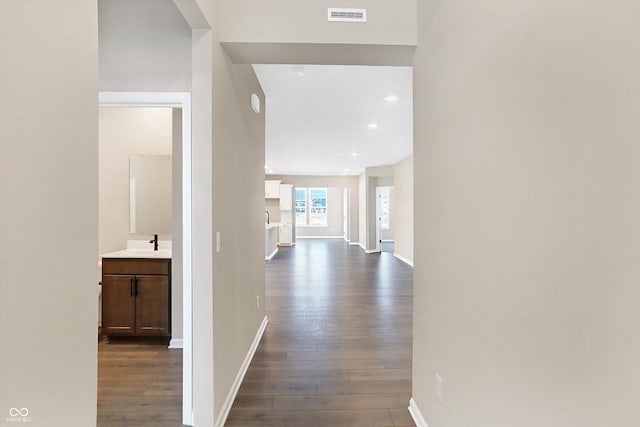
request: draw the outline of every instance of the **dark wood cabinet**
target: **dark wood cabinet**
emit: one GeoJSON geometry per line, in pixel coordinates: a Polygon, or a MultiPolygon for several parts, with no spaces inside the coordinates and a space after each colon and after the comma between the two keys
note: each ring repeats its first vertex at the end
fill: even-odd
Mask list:
{"type": "Polygon", "coordinates": [[[125,276],[103,275],[102,282],[102,332],[106,335],[130,335],[136,333],[135,316],[136,301],[133,291],[135,276],[125,276]]]}
{"type": "Polygon", "coordinates": [[[171,290],[171,259],[143,259],[105,258],[102,262],[102,333],[107,336],[121,336],[125,335],[144,336],[170,336],[171,290]]]}

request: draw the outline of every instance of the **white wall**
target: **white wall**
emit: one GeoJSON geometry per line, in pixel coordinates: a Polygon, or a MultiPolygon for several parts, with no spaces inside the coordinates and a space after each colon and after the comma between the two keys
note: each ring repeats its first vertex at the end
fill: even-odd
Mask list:
{"type": "Polygon", "coordinates": [[[245,65],[238,66],[232,65],[220,46],[214,44],[213,63],[213,231],[222,233],[222,252],[213,256],[214,397],[214,412],[219,424],[225,400],[231,391],[236,377],[265,316],[264,229],[264,174],[265,108],[257,115],[250,107],[250,93],[255,93],[264,101],[264,95],[251,66],[245,65]],[[256,307],[256,297],[260,297],[260,308],[256,307]]]}
{"type": "MultiPolygon", "coordinates": [[[[277,223],[281,222],[280,199],[265,199],[265,210],[269,212],[269,218],[271,223],[277,223]]],[[[265,215],[265,222],[266,220],[266,213],[265,215]]]]}
{"type": "Polygon", "coordinates": [[[147,91],[186,92],[191,90],[191,30],[172,0],[98,0],[99,15],[100,91],[147,91]]]}
{"type": "Polygon", "coordinates": [[[385,166],[385,174],[389,174],[391,175],[377,176],[376,182],[376,186],[379,187],[393,187],[394,185],[394,167],[392,164],[389,168],[385,166]]]}
{"type": "Polygon", "coordinates": [[[384,0],[336,0],[329,4],[322,0],[308,0],[302,3],[297,0],[266,0],[258,2],[247,0],[222,0],[220,4],[220,39],[235,62],[246,63],[374,64],[387,65],[410,65],[416,41],[416,0],[398,0],[391,2],[384,0]],[[367,23],[327,22],[327,7],[367,8],[367,23]]]}
{"type": "Polygon", "coordinates": [[[640,268],[640,167],[640,55],[640,2],[567,2],[528,0],[509,2],[498,0],[436,0],[419,2],[419,43],[414,69],[416,242],[415,253],[413,397],[430,427],[470,426],[479,427],[639,426],[638,399],[640,395],[640,268]],[[436,398],[436,372],[444,379],[444,402],[436,398]]]}
{"type": "Polygon", "coordinates": [[[414,201],[413,196],[414,192],[413,155],[397,163],[394,167],[394,186],[391,219],[394,231],[394,252],[401,257],[410,262],[414,260],[413,250],[414,240],[414,201]]]}
{"type": "Polygon", "coordinates": [[[344,197],[343,188],[327,188],[327,218],[328,222],[327,227],[296,226],[296,235],[299,237],[303,237],[344,236],[344,197]]]}
{"type": "MultiPolygon", "coordinates": [[[[101,254],[124,249],[128,239],[147,240],[152,237],[146,234],[130,234],[129,229],[129,180],[130,176],[129,161],[131,155],[172,155],[173,135],[172,108],[100,107],[99,112],[99,250],[101,254]]],[[[161,239],[171,240],[171,235],[160,235],[161,239]]],[[[180,188],[179,184],[172,187],[180,188]]]]}
{"type": "Polygon", "coordinates": [[[220,2],[223,16],[220,33],[222,42],[255,42],[261,40],[265,42],[322,43],[348,43],[381,45],[388,44],[415,44],[417,33],[415,18],[416,2],[409,0],[397,0],[392,3],[384,0],[335,0],[329,5],[323,0],[308,0],[303,4],[295,0],[264,0],[258,3],[248,0],[225,0],[220,2]],[[327,7],[367,8],[367,24],[362,24],[327,22],[327,7]]]}
{"type": "MultiPolygon", "coordinates": [[[[208,28],[193,29],[192,44],[192,181],[192,267],[193,337],[192,341],[193,381],[192,389],[193,393],[192,408],[187,408],[187,419],[192,415],[188,412],[193,410],[193,425],[214,425],[215,420],[214,407],[214,356],[213,307],[213,234],[213,156],[212,152],[213,128],[213,57],[214,33],[208,28]]],[[[210,0],[205,3],[199,0],[197,6],[210,6],[210,0]]],[[[210,10],[202,10],[209,16],[210,10]]],[[[188,339],[185,333],[185,349],[188,339]]]]}
{"type": "Polygon", "coordinates": [[[5,0],[0,5],[0,200],[0,426],[25,425],[55,427],[95,425],[97,374],[96,284],[98,209],[98,140],[97,107],[98,81],[97,12],[95,3],[72,1],[40,2],[5,0]],[[15,408],[28,408],[31,423],[9,422],[9,410],[15,408]]]}

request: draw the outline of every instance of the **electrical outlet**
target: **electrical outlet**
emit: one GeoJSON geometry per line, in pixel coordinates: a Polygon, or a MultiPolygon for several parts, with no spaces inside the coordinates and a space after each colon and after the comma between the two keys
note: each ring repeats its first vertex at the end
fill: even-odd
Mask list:
{"type": "Polygon", "coordinates": [[[259,309],[260,307],[260,297],[258,296],[256,296],[256,308],[259,309]]]}
{"type": "Polygon", "coordinates": [[[442,378],[437,372],[435,376],[436,382],[436,394],[437,398],[440,403],[443,403],[444,395],[443,379],[442,378]]]}
{"type": "Polygon", "coordinates": [[[221,234],[220,232],[216,232],[216,253],[220,253],[221,251],[221,234]]]}

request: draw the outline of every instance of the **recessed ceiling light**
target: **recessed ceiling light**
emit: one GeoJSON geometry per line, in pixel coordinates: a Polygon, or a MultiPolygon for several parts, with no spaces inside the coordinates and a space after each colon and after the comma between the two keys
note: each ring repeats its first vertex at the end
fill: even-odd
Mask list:
{"type": "Polygon", "coordinates": [[[398,96],[394,95],[391,95],[384,97],[384,100],[390,103],[396,102],[399,99],[398,96]]]}
{"type": "Polygon", "coordinates": [[[271,170],[270,168],[268,171],[269,174],[272,174],[273,172],[272,168],[271,170]]]}
{"type": "Polygon", "coordinates": [[[265,170],[268,170],[269,168],[268,164],[267,166],[266,164],[264,167],[265,170]]]}
{"type": "Polygon", "coordinates": [[[378,128],[378,124],[376,123],[369,123],[368,126],[370,129],[374,129],[378,128]]]}
{"type": "Polygon", "coordinates": [[[357,157],[358,153],[354,151],[354,152],[351,153],[351,155],[355,157],[356,155],[357,157]]]}

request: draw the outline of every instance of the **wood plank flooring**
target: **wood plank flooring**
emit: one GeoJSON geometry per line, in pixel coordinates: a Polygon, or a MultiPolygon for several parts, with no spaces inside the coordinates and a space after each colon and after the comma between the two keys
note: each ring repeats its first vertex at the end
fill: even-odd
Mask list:
{"type": "Polygon", "coordinates": [[[145,426],[164,427],[173,427],[182,426],[182,349],[167,349],[166,340],[146,339],[116,339],[108,343],[103,341],[98,344],[98,408],[97,427],[141,427],[145,426]]]}
{"type": "MultiPolygon", "coordinates": [[[[266,307],[270,322],[239,392],[226,424],[230,427],[270,426],[275,427],[414,427],[407,408],[411,395],[412,269],[387,253],[365,255],[360,247],[350,246],[340,240],[300,240],[294,248],[282,248],[273,260],[266,263],[267,296],[266,307]]],[[[98,427],[174,427],[181,426],[182,350],[168,350],[164,343],[121,340],[98,344],[98,427]]]]}
{"type": "Polygon", "coordinates": [[[414,425],[407,409],[411,395],[412,298],[413,270],[388,253],[365,255],[360,247],[350,246],[341,240],[299,240],[295,248],[282,248],[274,259],[266,263],[267,293],[266,309],[270,322],[240,389],[226,425],[232,427],[272,426],[276,427],[370,427],[405,427],[414,425]]]}

